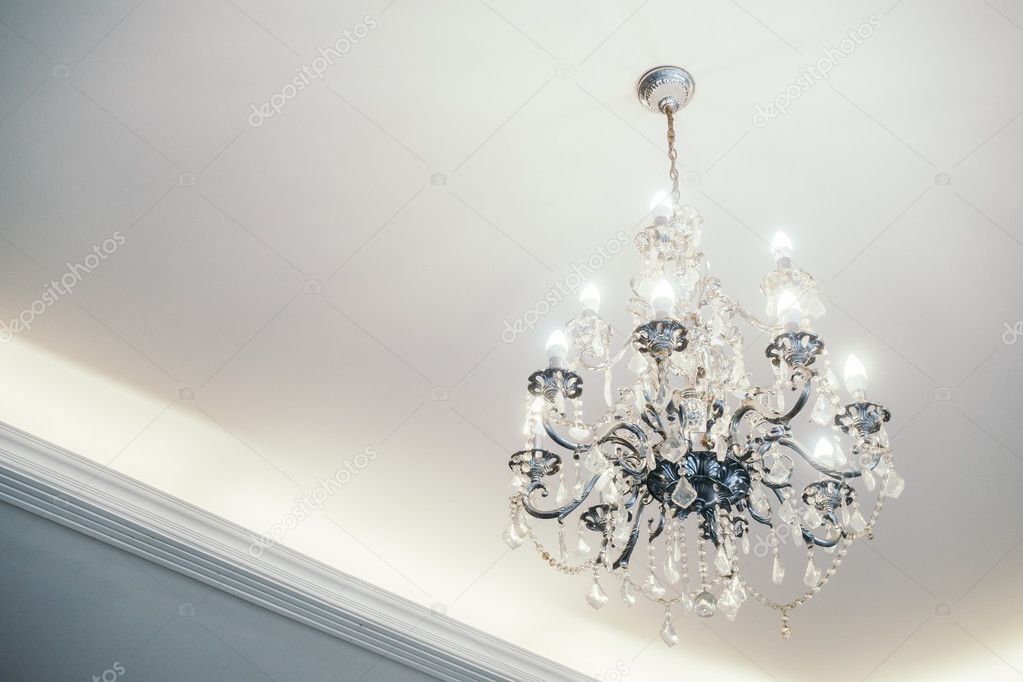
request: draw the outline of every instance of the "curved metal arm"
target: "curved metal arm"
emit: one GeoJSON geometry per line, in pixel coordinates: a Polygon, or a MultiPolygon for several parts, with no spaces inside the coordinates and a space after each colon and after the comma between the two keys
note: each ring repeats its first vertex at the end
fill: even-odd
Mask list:
{"type": "Polygon", "coordinates": [[[582,447],[581,445],[564,437],[555,431],[553,427],[545,417],[543,420],[543,427],[548,436],[556,443],[562,447],[572,451],[577,451],[582,447]]]}
{"type": "Polygon", "coordinates": [[[646,504],[646,500],[641,500],[636,509],[636,514],[628,541],[622,552],[612,566],[615,569],[628,567],[631,556],[639,537],[640,523],[646,504]]]}
{"type": "Polygon", "coordinates": [[[596,474],[589,482],[583,490],[579,498],[572,501],[562,507],[552,510],[546,511],[537,509],[528,497],[523,498],[522,502],[524,510],[533,517],[543,519],[550,519],[557,518],[559,523],[563,523],[564,519],[582,504],[592,492],[601,474],[596,474]]]}
{"type": "Polygon", "coordinates": [[[799,443],[791,438],[784,437],[773,441],[785,447],[786,447],[800,455],[810,466],[822,473],[836,479],[845,479],[854,478],[860,476],[861,472],[853,470],[838,470],[823,466],[814,460],[811,454],[799,443]]]}

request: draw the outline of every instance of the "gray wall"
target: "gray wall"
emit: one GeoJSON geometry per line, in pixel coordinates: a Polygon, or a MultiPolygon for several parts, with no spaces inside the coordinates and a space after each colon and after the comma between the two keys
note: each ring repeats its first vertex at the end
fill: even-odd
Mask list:
{"type": "Polygon", "coordinates": [[[331,680],[371,682],[425,681],[433,678],[334,638],[12,506],[0,502],[0,679],[5,681],[97,680],[194,681],[206,680],[220,682],[331,680]]]}

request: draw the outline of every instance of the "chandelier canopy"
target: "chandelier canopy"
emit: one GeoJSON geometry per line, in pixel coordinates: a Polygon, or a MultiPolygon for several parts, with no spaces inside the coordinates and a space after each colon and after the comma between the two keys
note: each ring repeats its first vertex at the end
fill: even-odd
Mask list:
{"type": "Polygon", "coordinates": [[[770,323],[763,322],[725,293],[699,248],[703,220],[696,209],[680,201],[674,119],[695,93],[693,76],[679,67],[659,67],[642,76],[638,86],[640,102],[666,117],[671,194],[635,240],[643,264],[631,281],[627,307],[634,327],[623,345],[614,348],[615,329],[599,315],[600,295],[592,282],[581,290],[582,312],[547,343],[548,366],[528,376],[524,448],[511,455],[510,523],[503,538],[513,549],[529,541],[549,565],[568,574],[592,572],[593,582],[585,598],[596,610],[607,604],[606,578],[619,580],[622,602],[631,607],[639,593],[666,609],[661,637],[669,646],[678,643],[672,614],[723,615],[731,621],[749,597],[781,612],[783,638],[790,636],[789,612],[810,600],[832,578],[854,540],[871,536],[885,499],[898,497],[905,485],[895,468],[885,427],[890,411],[866,397],[866,372],[857,357],[849,356],[844,368],[847,399],[841,395],[828,351],[812,322],[824,314],[817,281],[791,262],[792,244],[782,232],[772,242],[777,267],[761,281],[770,323]],[[776,602],[746,580],[758,572],[780,586],[787,572],[782,547],[806,553],[798,597],[776,602]],[[742,324],[773,337],[765,352],[774,381],[754,386],[744,363],[742,324]],[[584,421],[583,370],[603,374],[602,390],[587,390],[605,411],[596,421],[584,421]],[[797,426],[819,439],[811,451],[793,432],[797,426]],[[630,382],[614,390],[614,370],[625,364],[630,382]],[[749,551],[754,527],[766,535],[761,551],[749,551]]]}

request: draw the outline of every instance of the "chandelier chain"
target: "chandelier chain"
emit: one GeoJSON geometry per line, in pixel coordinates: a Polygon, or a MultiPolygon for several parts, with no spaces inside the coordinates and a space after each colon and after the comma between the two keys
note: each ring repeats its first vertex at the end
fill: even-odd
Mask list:
{"type": "Polygon", "coordinates": [[[668,126],[667,135],[669,167],[669,176],[672,182],[671,199],[673,209],[676,211],[681,204],[679,185],[679,175],[677,165],[676,132],[674,122],[674,112],[669,107],[665,110],[668,126]]]}

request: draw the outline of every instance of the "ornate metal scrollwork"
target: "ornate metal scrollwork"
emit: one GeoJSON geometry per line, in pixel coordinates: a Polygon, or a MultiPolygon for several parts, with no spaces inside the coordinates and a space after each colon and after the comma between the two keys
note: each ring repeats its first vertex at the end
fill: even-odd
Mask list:
{"type": "Polygon", "coordinates": [[[890,411],[878,403],[868,402],[856,402],[845,406],[842,412],[835,416],[834,423],[839,426],[844,433],[850,433],[854,431],[860,436],[865,438],[880,431],[882,425],[890,420],[891,416],[890,411]]]}
{"type": "Polygon", "coordinates": [[[816,358],[823,352],[824,342],[815,334],[805,331],[796,331],[779,334],[766,349],[766,356],[774,366],[778,367],[783,360],[789,367],[807,367],[813,364],[816,358]]]}
{"type": "Polygon", "coordinates": [[[852,504],[855,499],[855,491],[847,483],[829,479],[806,485],[802,495],[802,500],[809,505],[813,505],[816,510],[822,513],[830,513],[839,507],[852,504]]]}
{"type": "Polygon", "coordinates": [[[554,402],[559,393],[566,398],[573,399],[579,397],[582,393],[583,380],[579,375],[569,370],[558,368],[548,368],[543,370],[539,370],[531,374],[528,380],[527,389],[531,395],[543,397],[546,402],[554,402]]]}
{"type": "Polygon", "coordinates": [[[651,321],[636,328],[633,335],[634,346],[641,353],[648,355],[657,361],[662,361],[666,359],[674,352],[682,352],[688,345],[685,326],[675,320],[665,319],[651,321]]]}

